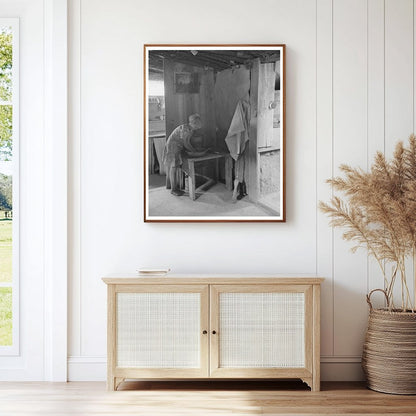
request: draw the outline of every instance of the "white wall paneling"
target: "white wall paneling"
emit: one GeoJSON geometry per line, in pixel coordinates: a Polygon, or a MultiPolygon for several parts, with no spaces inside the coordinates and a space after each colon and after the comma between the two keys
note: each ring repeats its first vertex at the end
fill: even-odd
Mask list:
{"type": "MultiPolygon", "coordinates": [[[[414,124],[414,8],[414,2],[410,0],[403,0],[399,2],[391,0],[385,0],[385,150],[388,157],[392,156],[396,144],[399,139],[406,141],[409,135],[413,132],[414,124]]],[[[401,288],[398,281],[394,293],[397,304],[401,304],[401,288]]],[[[413,262],[409,261],[405,264],[408,270],[413,270],[413,262]]],[[[413,293],[413,281],[411,284],[409,293],[413,293]]]]}
{"type": "MultiPolygon", "coordinates": [[[[413,123],[413,127],[412,131],[415,132],[416,130],[416,104],[415,106],[416,98],[416,87],[415,82],[416,68],[415,62],[416,58],[416,32],[415,28],[416,14],[416,2],[413,0],[413,123]]],[[[416,282],[413,278],[413,298],[416,306],[416,282]]],[[[416,264],[413,262],[413,276],[415,276],[416,272],[415,268],[416,264]]]]}
{"type": "Polygon", "coordinates": [[[399,139],[406,140],[413,130],[413,78],[414,74],[413,67],[413,0],[385,0],[385,140],[386,154],[390,157],[394,149],[395,144],[399,139]]]}
{"type": "MultiPolygon", "coordinates": [[[[339,175],[338,165],[345,163],[366,168],[367,164],[367,3],[361,0],[335,1],[333,5],[333,138],[334,143],[333,154],[334,174],[339,175]]],[[[365,294],[367,290],[367,263],[365,253],[359,251],[352,256],[348,251],[351,245],[341,240],[342,230],[336,229],[334,233],[334,313],[334,354],[343,356],[352,355],[360,355],[362,346],[363,334],[367,321],[367,305],[365,301],[365,294]],[[350,319],[352,310],[354,314],[354,319],[350,319]]]]}
{"type": "Polygon", "coordinates": [[[45,186],[45,235],[44,239],[45,259],[45,348],[44,352],[45,360],[45,379],[52,381],[67,381],[67,375],[67,286],[68,277],[67,268],[67,116],[67,0],[44,0],[44,7],[44,59],[45,67],[44,116],[45,186]]]}
{"type": "MultiPolygon", "coordinates": [[[[328,201],[332,195],[331,188],[324,182],[333,175],[333,98],[332,94],[333,76],[332,56],[333,52],[332,0],[318,0],[316,14],[317,27],[316,44],[316,61],[317,65],[316,72],[316,134],[317,150],[316,154],[317,164],[316,174],[317,190],[317,202],[321,200],[328,201]]],[[[333,312],[334,308],[333,295],[334,291],[333,272],[333,231],[328,225],[327,219],[316,210],[317,218],[316,236],[317,240],[317,257],[316,271],[319,276],[325,276],[326,280],[321,287],[321,296],[323,300],[321,306],[321,337],[328,342],[321,343],[321,355],[332,356],[334,352],[334,316],[333,312]]]]}
{"type": "Polygon", "coordinates": [[[68,300],[69,306],[68,311],[68,334],[68,350],[71,355],[81,356],[81,333],[80,329],[81,311],[81,274],[80,270],[81,252],[80,228],[81,224],[80,206],[81,176],[81,153],[80,149],[81,127],[81,55],[81,32],[80,28],[81,18],[81,7],[80,0],[70,0],[68,10],[68,70],[69,74],[68,81],[69,92],[68,97],[68,137],[70,143],[68,147],[68,167],[69,171],[68,182],[68,300]]]}
{"type": "Polygon", "coordinates": [[[406,140],[415,123],[414,4],[413,0],[260,0],[254,8],[244,0],[237,9],[233,2],[179,0],[174,3],[162,0],[156,4],[131,0],[69,0],[69,86],[70,145],[69,150],[70,239],[69,244],[70,290],[69,307],[69,379],[100,379],[105,374],[106,334],[106,290],[100,279],[105,274],[133,271],[140,266],[169,266],[176,272],[316,273],[326,278],[322,288],[322,379],[361,379],[360,356],[368,312],[365,296],[368,289],[383,284],[380,273],[364,252],[351,253],[349,244],[342,241],[340,231],[332,231],[326,218],[317,211],[317,201],[329,199],[333,192],[323,181],[338,172],[341,163],[368,168],[376,150],[391,151],[397,139],[406,140]],[[143,43],[180,43],[283,43],[287,44],[287,173],[287,222],[283,224],[143,224],[142,83],[142,51],[143,43]],[[178,26],[176,14],[188,23],[178,26]]]}

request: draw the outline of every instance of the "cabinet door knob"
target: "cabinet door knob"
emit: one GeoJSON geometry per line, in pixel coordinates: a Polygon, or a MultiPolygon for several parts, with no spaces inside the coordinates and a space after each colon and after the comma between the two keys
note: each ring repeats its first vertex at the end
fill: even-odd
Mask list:
{"type": "Polygon", "coordinates": [[[214,331],[213,329],[212,334],[214,334],[215,336],[216,332],[215,329],[214,331]]]}
{"type": "Polygon", "coordinates": [[[207,330],[203,330],[203,334],[207,334],[207,330]]]}

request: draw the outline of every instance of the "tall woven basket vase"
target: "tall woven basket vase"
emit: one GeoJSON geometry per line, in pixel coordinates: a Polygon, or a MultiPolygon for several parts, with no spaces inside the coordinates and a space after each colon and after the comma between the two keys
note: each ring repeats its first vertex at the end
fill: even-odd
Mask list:
{"type": "Polygon", "coordinates": [[[362,366],[367,380],[367,384],[370,389],[381,392],[395,394],[416,394],[416,313],[409,311],[403,311],[373,308],[370,299],[372,293],[377,290],[383,292],[388,300],[386,292],[377,288],[366,297],[370,307],[369,322],[363,349],[362,366]]]}

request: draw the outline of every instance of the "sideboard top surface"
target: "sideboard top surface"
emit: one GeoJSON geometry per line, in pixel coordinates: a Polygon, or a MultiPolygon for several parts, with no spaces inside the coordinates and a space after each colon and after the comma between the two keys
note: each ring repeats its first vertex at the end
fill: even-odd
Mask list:
{"type": "Polygon", "coordinates": [[[318,277],[313,275],[265,274],[179,274],[169,273],[165,276],[140,276],[137,274],[124,274],[110,275],[101,279],[107,284],[131,284],[171,284],[175,285],[182,284],[291,284],[289,285],[319,284],[323,282],[324,278],[318,277]]]}

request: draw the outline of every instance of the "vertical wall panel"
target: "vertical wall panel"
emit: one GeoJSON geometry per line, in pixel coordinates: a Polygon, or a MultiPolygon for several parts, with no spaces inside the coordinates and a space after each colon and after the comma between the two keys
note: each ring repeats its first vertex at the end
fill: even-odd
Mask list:
{"type": "MultiPolygon", "coordinates": [[[[413,0],[413,125],[412,132],[415,133],[416,129],[416,108],[415,104],[416,98],[416,84],[415,86],[416,65],[415,61],[416,57],[416,33],[415,29],[416,15],[416,0],[413,0]]],[[[413,293],[412,293],[414,305],[416,308],[416,283],[415,278],[412,279],[413,289],[413,293]]],[[[415,276],[415,263],[413,263],[413,276],[415,276]]]]}
{"type": "MultiPolygon", "coordinates": [[[[333,119],[332,106],[332,0],[317,0],[317,37],[316,41],[317,71],[316,99],[317,125],[316,137],[317,143],[317,200],[328,201],[332,194],[331,188],[325,181],[333,175],[332,156],[333,149],[332,142],[332,123],[333,119]]],[[[321,355],[328,356],[333,354],[334,343],[333,334],[333,313],[334,309],[333,298],[333,233],[326,216],[318,212],[317,217],[317,274],[326,278],[322,286],[322,297],[323,301],[321,307],[322,333],[322,340],[321,355]]]]}
{"type": "Polygon", "coordinates": [[[384,0],[368,0],[368,161],[369,165],[373,162],[376,151],[384,151],[384,70],[384,0]]]}
{"type": "Polygon", "coordinates": [[[416,0],[413,0],[413,121],[412,132],[415,133],[416,129],[416,108],[415,104],[416,100],[416,85],[415,81],[416,77],[416,33],[415,29],[416,15],[416,0]]]}
{"type": "Polygon", "coordinates": [[[81,156],[80,152],[81,116],[80,100],[81,86],[80,72],[81,34],[80,28],[81,6],[81,0],[71,0],[68,9],[69,16],[68,37],[69,41],[68,48],[69,80],[68,84],[70,92],[68,102],[68,136],[70,145],[68,147],[68,166],[70,174],[68,184],[68,300],[69,306],[68,339],[68,355],[73,356],[81,356],[81,307],[80,303],[81,285],[81,277],[80,260],[81,256],[80,235],[81,220],[80,215],[81,156]]]}
{"type": "MultiPolygon", "coordinates": [[[[384,0],[368,0],[368,106],[368,166],[370,167],[374,160],[374,157],[377,151],[384,151],[385,132],[384,127],[384,111],[385,107],[384,96],[384,62],[385,58],[384,53],[384,0]]],[[[373,288],[384,288],[384,283],[383,274],[377,261],[370,257],[368,261],[368,278],[369,282],[368,287],[370,291],[373,288]]]]}
{"type": "MultiPolygon", "coordinates": [[[[413,51],[413,0],[386,0],[385,9],[385,89],[386,106],[385,115],[386,137],[386,155],[390,158],[394,150],[397,141],[402,140],[406,142],[413,129],[413,121],[414,113],[413,102],[414,87],[413,82],[414,73],[413,64],[414,60],[413,51]]],[[[397,306],[401,306],[401,285],[397,282],[394,293],[394,298],[397,306]]],[[[412,261],[408,261],[405,266],[412,274],[412,261]]],[[[413,292],[413,283],[409,289],[413,292]]]]}
{"type": "Polygon", "coordinates": [[[386,100],[385,113],[386,143],[386,151],[387,157],[391,155],[398,140],[407,140],[413,129],[413,0],[385,0],[385,96],[386,100]]]}
{"type": "MultiPolygon", "coordinates": [[[[333,52],[333,68],[334,132],[334,154],[333,161],[335,168],[335,175],[338,175],[338,166],[343,163],[366,168],[367,162],[367,2],[360,0],[340,0],[333,3],[333,52]]],[[[365,296],[367,289],[367,261],[366,254],[362,252],[352,254],[350,250],[351,244],[345,242],[341,239],[342,231],[336,230],[334,244],[334,296],[335,308],[334,351],[335,355],[360,355],[362,347],[363,335],[367,319],[365,296]]]]}

